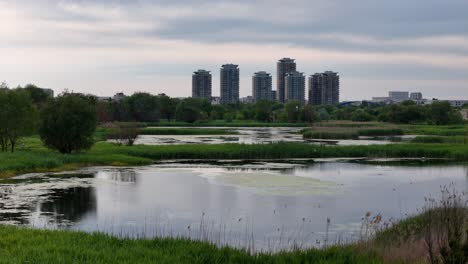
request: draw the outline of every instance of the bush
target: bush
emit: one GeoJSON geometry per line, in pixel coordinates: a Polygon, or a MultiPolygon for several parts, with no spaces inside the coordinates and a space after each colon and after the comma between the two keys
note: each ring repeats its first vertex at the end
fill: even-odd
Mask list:
{"type": "Polygon", "coordinates": [[[120,145],[124,144],[128,146],[132,146],[142,130],[139,125],[138,123],[116,123],[114,128],[113,129],[112,127],[107,136],[107,140],[108,139],[116,140],[119,145],[120,145]]]}
{"type": "Polygon", "coordinates": [[[42,110],[39,130],[39,134],[43,143],[49,148],[57,150],[62,153],[70,153],[74,151],[89,149],[94,144],[93,135],[96,128],[97,119],[95,105],[87,97],[80,95],[66,93],[49,102],[49,104],[42,110]]]}

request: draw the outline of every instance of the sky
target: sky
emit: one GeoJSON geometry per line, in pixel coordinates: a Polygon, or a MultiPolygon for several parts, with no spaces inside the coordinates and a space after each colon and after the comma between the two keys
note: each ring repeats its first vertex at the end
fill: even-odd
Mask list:
{"type": "Polygon", "coordinates": [[[213,74],[213,95],[219,95],[219,69],[222,64],[234,63],[240,66],[240,96],[251,95],[251,77],[255,71],[265,70],[273,74],[273,88],[276,89],[276,62],[285,56],[296,59],[298,70],[307,75],[332,69],[340,73],[341,100],[354,100],[369,99],[374,96],[385,96],[389,90],[422,92],[425,98],[454,99],[468,99],[468,0],[297,0],[293,1],[267,0],[153,0],[0,0],[0,80],[12,86],[32,83],[42,87],[52,88],[57,93],[67,90],[104,96],[111,96],[119,91],[129,95],[135,92],[165,93],[175,97],[191,96],[191,74],[198,69],[210,70],[213,74]]]}

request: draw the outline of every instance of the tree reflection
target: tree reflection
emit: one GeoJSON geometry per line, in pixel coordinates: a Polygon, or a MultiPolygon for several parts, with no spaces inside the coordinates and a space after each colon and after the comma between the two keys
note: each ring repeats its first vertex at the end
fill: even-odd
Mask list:
{"type": "Polygon", "coordinates": [[[95,189],[90,187],[74,187],[74,188],[54,190],[54,194],[47,200],[45,202],[41,202],[37,207],[41,217],[48,217],[48,224],[60,224],[68,222],[77,222],[87,214],[96,212],[96,200],[95,189]]]}

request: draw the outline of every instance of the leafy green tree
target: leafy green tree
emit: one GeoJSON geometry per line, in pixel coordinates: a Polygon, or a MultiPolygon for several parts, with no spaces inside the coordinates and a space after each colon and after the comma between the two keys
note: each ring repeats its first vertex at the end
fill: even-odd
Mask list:
{"type": "Polygon", "coordinates": [[[285,108],[288,122],[294,123],[298,121],[299,121],[300,113],[300,102],[297,100],[290,100],[285,104],[285,108]]]}
{"type": "Polygon", "coordinates": [[[193,123],[201,118],[201,113],[200,102],[197,100],[192,100],[195,98],[187,98],[185,99],[180,101],[177,106],[176,111],[176,120],[191,123],[193,123]]]}
{"type": "Polygon", "coordinates": [[[305,122],[313,122],[318,120],[318,117],[316,112],[313,106],[311,105],[307,105],[302,108],[302,117],[301,119],[305,122]]]}
{"type": "Polygon", "coordinates": [[[351,117],[351,120],[353,121],[362,122],[371,121],[375,118],[370,114],[368,113],[364,110],[362,109],[358,109],[354,111],[351,117]]]}
{"type": "Polygon", "coordinates": [[[429,109],[430,117],[433,123],[437,125],[442,125],[453,124],[462,121],[461,115],[457,110],[456,112],[458,113],[454,113],[455,111],[448,102],[444,101],[439,101],[441,102],[433,102],[429,107],[429,109]]]}
{"type": "Polygon", "coordinates": [[[318,109],[318,114],[319,118],[321,121],[325,121],[330,120],[330,115],[326,109],[325,108],[322,108],[318,109]]]}
{"type": "Polygon", "coordinates": [[[31,84],[28,84],[23,88],[30,96],[35,105],[39,107],[43,106],[47,101],[48,100],[52,98],[51,95],[42,89],[41,89],[35,85],[31,84]]]}
{"type": "Polygon", "coordinates": [[[272,102],[265,100],[259,100],[255,105],[255,119],[259,121],[263,121],[267,122],[271,121],[272,107],[272,102]]]}
{"type": "Polygon", "coordinates": [[[36,126],[37,114],[36,109],[28,93],[20,89],[16,89],[14,90],[4,90],[0,91],[0,143],[2,151],[7,151],[9,147],[11,152],[14,152],[18,139],[24,136],[32,134],[36,126]]]}
{"type": "Polygon", "coordinates": [[[164,94],[160,94],[162,95],[159,95],[160,107],[161,116],[169,121],[173,119],[175,116],[177,104],[178,102],[174,99],[173,99],[168,96],[164,94]]]}
{"type": "Polygon", "coordinates": [[[158,122],[160,118],[160,103],[158,97],[152,95],[148,93],[143,93],[139,92],[134,94],[124,100],[128,103],[130,112],[133,117],[136,121],[143,122],[158,122]]]}
{"type": "Polygon", "coordinates": [[[94,143],[93,136],[96,126],[97,120],[95,103],[85,96],[70,94],[64,94],[52,100],[42,111],[39,129],[39,134],[43,143],[49,148],[57,150],[61,153],[70,153],[73,151],[77,151],[89,149],[94,143]]]}

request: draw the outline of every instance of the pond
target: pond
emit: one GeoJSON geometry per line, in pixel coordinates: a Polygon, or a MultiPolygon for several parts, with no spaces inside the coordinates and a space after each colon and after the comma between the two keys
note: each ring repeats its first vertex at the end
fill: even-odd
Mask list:
{"type": "Polygon", "coordinates": [[[413,214],[424,205],[424,198],[429,196],[438,197],[441,186],[450,185],[460,191],[468,190],[468,164],[401,165],[368,164],[339,160],[322,160],[262,161],[247,163],[236,161],[200,163],[176,161],[135,168],[90,168],[71,173],[50,175],[37,174],[22,176],[0,182],[0,222],[6,224],[23,225],[41,228],[60,228],[89,231],[99,231],[119,236],[142,237],[152,237],[183,236],[210,241],[219,245],[228,245],[255,250],[275,251],[297,247],[321,246],[326,243],[359,239],[363,216],[369,211],[374,215],[380,213],[384,220],[405,218],[409,214],[413,214]]]}
{"type": "MultiPolygon", "coordinates": [[[[134,144],[147,145],[163,145],[186,144],[217,144],[228,143],[251,144],[259,144],[279,142],[305,142],[313,144],[340,145],[359,145],[382,144],[388,144],[394,142],[387,138],[382,138],[376,139],[367,137],[363,137],[359,140],[304,140],[299,131],[304,128],[296,127],[234,127],[230,128],[216,127],[208,127],[211,129],[228,129],[239,133],[235,135],[140,135],[134,144]]],[[[414,136],[399,136],[395,138],[399,139],[414,136]]]]}

